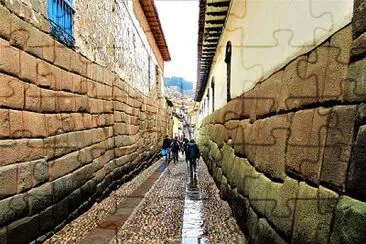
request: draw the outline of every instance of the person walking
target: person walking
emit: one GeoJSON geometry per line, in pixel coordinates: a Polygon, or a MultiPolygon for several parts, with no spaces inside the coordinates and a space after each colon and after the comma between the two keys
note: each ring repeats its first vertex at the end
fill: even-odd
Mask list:
{"type": "Polygon", "coordinates": [[[166,135],[163,141],[162,150],[164,150],[163,156],[164,154],[165,153],[167,163],[169,163],[170,157],[170,152],[171,140],[168,135],[166,135]]]}
{"type": "Polygon", "coordinates": [[[177,163],[178,161],[178,157],[180,146],[179,142],[177,137],[176,136],[171,145],[171,146],[173,157],[174,163],[177,163]]]}
{"type": "Polygon", "coordinates": [[[184,138],[183,145],[183,149],[185,156],[185,160],[188,166],[188,162],[187,149],[187,145],[189,142],[190,141],[186,138],[184,138]]]}
{"type": "Polygon", "coordinates": [[[196,174],[197,161],[198,157],[199,159],[200,153],[199,149],[197,145],[193,139],[192,138],[188,144],[187,142],[187,149],[186,154],[188,158],[190,166],[190,174],[196,174]]]}

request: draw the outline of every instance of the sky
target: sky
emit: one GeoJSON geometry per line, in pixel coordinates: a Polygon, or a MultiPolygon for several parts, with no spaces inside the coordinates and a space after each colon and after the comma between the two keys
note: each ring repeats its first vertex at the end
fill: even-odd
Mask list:
{"type": "Polygon", "coordinates": [[[171,58],[171,61],[165,63],[164,73],[166,77],[176,76],[181,77],[196,84],[197,75],[197,53],[198,31],[199,0],[194,1],[190,0],[183,1],[171,0],[155,0],[155,5],[156,5],[159,17],[168,46],[171,58]]]}

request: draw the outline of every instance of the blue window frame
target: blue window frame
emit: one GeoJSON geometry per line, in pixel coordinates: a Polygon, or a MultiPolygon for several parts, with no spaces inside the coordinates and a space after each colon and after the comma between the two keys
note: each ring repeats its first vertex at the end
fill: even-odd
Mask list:
{"type": "Polygon", "coordinates": [[[56,37],[59,41],[70,47],[74,47],[73,28],[73,15],[75,11],[73,7],[73,0],[48,0],[48,14],[51,26],[51,31],[52,35],[56,37]]]}

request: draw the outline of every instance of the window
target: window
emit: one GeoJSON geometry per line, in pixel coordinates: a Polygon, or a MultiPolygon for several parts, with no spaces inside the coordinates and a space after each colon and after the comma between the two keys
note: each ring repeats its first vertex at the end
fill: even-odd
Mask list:
{"type": "Polygon", "coordinates": [[[53,36],[63,43],[69,47],[74,47],[73,28],[73,15],[75,11],[72,5],[72,0],[48,0],[48,14],[51,27],[51,32],[53,36]]]}
{"type": "Polygon", "coordinates": [[[232,50],[232,46],[230,41],[228,41],[226,46],[225,61],[226,65],[227,63],[227,101],[228,103],[231,99],[231,60],[232,50]]]}

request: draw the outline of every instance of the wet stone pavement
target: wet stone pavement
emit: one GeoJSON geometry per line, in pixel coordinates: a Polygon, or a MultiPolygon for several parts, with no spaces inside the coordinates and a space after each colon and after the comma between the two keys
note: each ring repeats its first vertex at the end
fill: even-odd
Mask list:
{"type": "Polygon", "coordinates": [[[96,203],[91,209],[69,224],[47,241],[49,243],[180,243],[245,243],[244,237],[231,213],[229,205],[220,199],[218,190],[203,161],[198,162],[197,173],[194,175],[190,175],[186,164],[181,155],[178,163],[171,162],[169,166],[162,160],[154,164],[138,175],[131,181],[123,185],[100,203],[96,203]]]}

